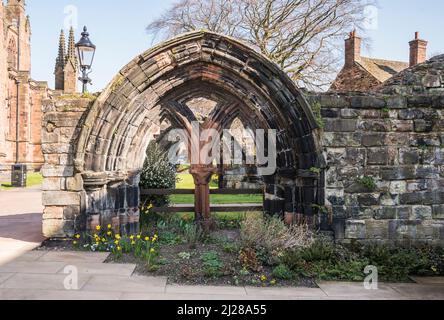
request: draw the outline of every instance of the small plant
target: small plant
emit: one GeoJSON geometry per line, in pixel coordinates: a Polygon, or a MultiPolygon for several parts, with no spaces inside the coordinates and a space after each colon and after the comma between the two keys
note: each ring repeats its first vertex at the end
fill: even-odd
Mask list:
{"type": "Polygon", "coordinates": [[[320,168],[315,167],[311,167],[310,170],[311,173],[319,175],[322,171],[320,168]]]}
{"type": "Polygon", "coordinates": [[[239,252],[239,246],[235,243],[226,243],[224,244],[223,245],[223,251],[227,253],[231,253],[233,254],[239,252]]]}
{"type": "Polygon", "coordinates": [[[377,185],[374,178],[369,176],[365,176],[357,179],[357,183],[365,187],[370,191],[374,191],[377,189],[377,185]]]}
{"type": "Polygon", "coordinates": [[[219,255],[217,252],[213,251],[208,251],[210,252],[203,253],[200,258],[202,262],[203,268],[204,273],[206,277],[213,278],[219,277],[221,275],[221,271],[223,267],[223,263],[220,260],[219,255]]]}
{"type": "Polygon", "coordinates": [[[273,271],[273,276],[278,279],[283,280],[289,280],[293,279],[294,275],[290,269],[285,265],[284,264],[280,264],[280,265],[274,268],[273,271]]]}
{"type": "Polygon", "coordinates": [[[183,228],[184,237],[187,242],[190,246],[190,248],[196,248],[197,245],[200,240],[204,237],[204,233],[202,229],[199,225],[191,223],[187,223],[183,228]]]}
{"type": "Polygon", "coordinates": [[[182,252],[178,254],[178,257],[182,260],[190,260],[191,256],[191,253],[186,252],[182,252]]]}
{"type": "Polygon", "coordinates": [[[239,258],[240,262],[244,269],[249,270],[256,272],[260,272],[263,268],[254,249],[249,248],[246,248],[242,249],[239,255],[239,258]]]}

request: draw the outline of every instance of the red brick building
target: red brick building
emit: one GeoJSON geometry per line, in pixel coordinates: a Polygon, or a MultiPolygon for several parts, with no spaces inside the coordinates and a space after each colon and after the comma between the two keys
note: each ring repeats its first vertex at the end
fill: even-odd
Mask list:
{"type": "Polygon", "coordinates": [[[410,63],[404,62],[387,60],[370,58],[361,56],[361,39],[354,31],[350,33],[349,38],[345,40],[345,64],[332,85],[329,91],[348,92],[346,91],[363,92],[367,92],[377,87],[398,73],[410,67],[426,61],[427,49],[427,41],[421,40],[417,32],[414,40],[410,42],[410,63]]]}
{"type": "Polygon", "coordinates": [[[16,163],[23,163],[28,165],[30,169],[39,169],[43,163],[43,157],[41,149],[41,113],[42,99],[46,98],[48,91],[47,83],[36,81],[31,78],[31,48],[30,44],[31,30],[30,20],[26,13],[24,0],[8,0],[6,4],[1,3],[0,8],[0,172],[10,170],[11,164],[16,163]]]}

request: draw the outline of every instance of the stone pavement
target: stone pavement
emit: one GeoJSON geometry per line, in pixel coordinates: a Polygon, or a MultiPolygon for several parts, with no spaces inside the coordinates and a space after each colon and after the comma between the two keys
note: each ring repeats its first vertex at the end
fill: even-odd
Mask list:
{"type": "Polygon", "coordinates": [[[0,267],[0,299],[21,300],[25,299],[74,300],[92,299],[109,300],[127,299],[132,300],[282,300],[335,300],[428,299],[444,300],[444,278],[414,278],[418,283],[408,284],[380,284],[379,290],[365,290],[362,283],[324,282],[318,282],[319,288],[266,288],[244,287],[202,286],[184,286],[168,284],[166,277],[152,277],[133,275],[136,265],[126,264],[109,264],[103,263],[107,257],[107,253],[69,252],[41,251],[32,251],[22,255],[14,261],[0,267]],[[78,278],[78,290],[66,290],[64,284],[72,273],[73,267],[77,270],[78,278]]]}
{"type": "Polygon", "coordinates": [[[243,287],[188,286],[169,285],[165,277],[149,277],[134,275],[135,264],[104,264],[108,254],[104,253],[37,251],[31,251],[43,241],[41,233],[41,193],[38,188],[7,191],[0,191],[0,299],[23,300],[21,299],[78,300],[102,299],[107,300],[127,299],[158,300],[254,300],[337,299],[349,299],[353,300],[366,299],[434,299],[444,300],[444,278],[414,278],[415,284],[381,284],[378,291],[366,291],[361,283],[318,282],[319,288],[265,288],[243,287]],[[66,290],[64,284],[69,274],[64,274],[68,267],[75,267],[78,273],[78,290],[66,290]]]}
{"type": "Polygon", "coordinates": [[[0,265],[4,264],[18,257],[22,254],[39,246],[44,239],[41,232],[42,227],[42,216],[43,208],[41,204],[41,192],[38,187],[26,189],[16,189],[8,191],[0,190],[0,265]]]}

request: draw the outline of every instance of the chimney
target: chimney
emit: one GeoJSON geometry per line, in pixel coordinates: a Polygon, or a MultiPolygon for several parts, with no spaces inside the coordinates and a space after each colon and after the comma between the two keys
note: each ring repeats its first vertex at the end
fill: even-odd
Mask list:
{"type": "Polygon", "coordinates": [[[418,64],[422,63],[426,61],[427,53],[427,48],[428,42],[419,38],[419,32],[415,32],[415,40],[409,42],[410,46],[410,67],[412,67],[418,64]]]}
{"type": "Polygon", "coordinates": [[[355,62],[359,62],[361,59],[361,38],[357,37],[356,32],[356,30],[353,30],[350,34],[348,39],[345,40],[345,67],[351,67],[353,66],[355,62]]]}

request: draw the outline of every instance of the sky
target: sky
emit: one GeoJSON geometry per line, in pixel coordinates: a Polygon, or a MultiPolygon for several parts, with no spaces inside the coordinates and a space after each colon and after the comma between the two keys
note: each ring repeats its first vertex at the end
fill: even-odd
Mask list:
{"type": "MultiPolygon", "coordinates": [[[[54,88],[54,65],[58,50],[58,42],[60,30],[74,22],[78,39],[84,25],[88,26],[90,38],[97,48],[93,71],[90,76],[93,80],[92,92],[103,90],[119,70],[136,56],[152,46],[152,40],[146,32],[146,26],[172,4],[176,0],[127,0],[123,1],[109,0],[27,0],[27,13],[31,16],[32,34],[32,77],[36,80],[48,81],[50,87],[54,88]]],[[[393,60],[408,61],[409,49],[408,42],[413,39],[415,31],[419,31],[422,38],[429,41],[429,54],[444,53],[444,43],[442,33],[444,29],[444,20],[442,14],[444,10],[444,0],[379,0],[377,10],[370,11],[373,18],[367,35],[371,40],[363,50],[363,55],[370,57],[393,60]]]]}

